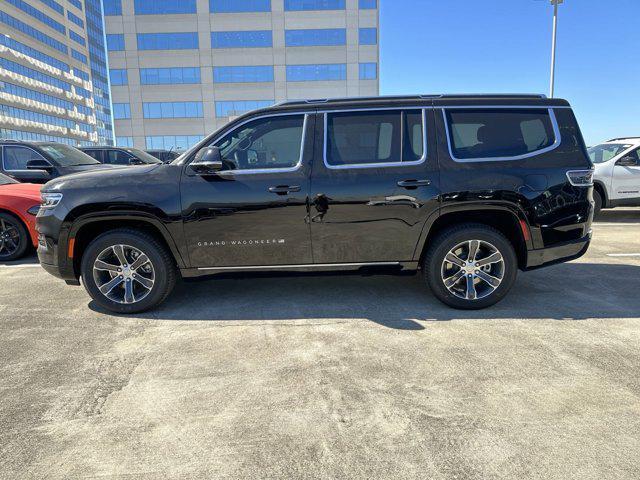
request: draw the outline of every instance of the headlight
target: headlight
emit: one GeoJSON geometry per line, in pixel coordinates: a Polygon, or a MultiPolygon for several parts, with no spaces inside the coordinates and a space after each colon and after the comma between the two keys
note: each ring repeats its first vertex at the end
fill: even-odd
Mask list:
{"type": "Polygon", "coordinates": [[[63,197],[62,193],[48,193],[44,192],[40,194],[42,199],[41,203],[40,208],[45,209],[50,209],[54,208],[59,204],[63,197]]]}
{"type": "Polygon", "coordinates": [[[27,212],[28,213],[34,216],[35,216],[38,214],[40,207],[40,205],[34,205],[34,206],[28,209],[27,212]]]}

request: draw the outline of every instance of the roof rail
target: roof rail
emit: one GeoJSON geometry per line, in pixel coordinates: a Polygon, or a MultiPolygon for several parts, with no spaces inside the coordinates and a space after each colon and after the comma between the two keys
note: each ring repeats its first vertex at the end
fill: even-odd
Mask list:
{"type": "Polygon", "coordinates": [[[640,136],[627,136],[625,137],[614,138],[612,139],[606,141],[608,142],[617,141],[631,139],[636,139],[640,138],[640,136]]]}

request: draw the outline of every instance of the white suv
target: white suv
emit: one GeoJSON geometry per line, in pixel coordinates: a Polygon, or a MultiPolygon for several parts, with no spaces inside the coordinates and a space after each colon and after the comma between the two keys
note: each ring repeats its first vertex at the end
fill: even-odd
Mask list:
{"type": "Polygon", "coordinates": [[[610,208],[618,206],[640,206],[640,137],[626,137],[613,139],[588,149],[589,156],[595,167],[594,178],[594,190],[595,210],[597,214],[601,208],[610,208]]]}

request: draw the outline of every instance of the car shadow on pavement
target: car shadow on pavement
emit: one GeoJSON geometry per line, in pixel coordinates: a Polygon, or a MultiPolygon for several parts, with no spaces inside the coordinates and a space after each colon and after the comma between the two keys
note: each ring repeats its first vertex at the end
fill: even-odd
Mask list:
{"type": "Polygon", "coordinates": [[[39,265],[38,257],[34,254],[30,254],[18,260],[10,261],[0,262],[0,267],[24,266],[25,265],[39,265]]]}
{"type": "Polygon", "coordinates": [[[640,223],[640,208],[618,208],[614,209],[606,209],[601,211],[594,220],[594,222],[601,223],[640,223]]]}
{"type": "MultiPolygon", "coordinates": [[[[423,283],[421,275],[403,276],[380,275],[362,276],[345,274],[245,275],[227,275],[200,282],[179,282],[174,292],[164,304],[152,311],[135,315],[122,315],[151,320],[236,322],[285,320],[348,321],[368,320],[390,328],[404,330],[423,330],[425,322],[457,320],[505,320],[534,319],[579,320],[595,318],[634,318],[640,316],[640,266],[621,264],[569,263],[530,272],[521,273],[513,289],[501,303],[487,309],[476,311],[464,311],[452,309],[440,303],[423,283]]],[[[94,301],[89,307],[106,314],[94,301]]]]}

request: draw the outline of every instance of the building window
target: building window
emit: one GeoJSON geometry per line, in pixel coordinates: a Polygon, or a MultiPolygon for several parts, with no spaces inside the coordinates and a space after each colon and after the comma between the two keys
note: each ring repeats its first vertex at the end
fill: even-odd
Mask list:
{"type": "Polygon", "coordinates": [[[159,136],[146,136],[146,149],[179,150],[186,150],[203,139],[203,135],[179,135],[175,136],[171,135],[163,135],[159,136]]]}
{"type": "Polygon", "coordinates": [[[59,79],[30,68],[24,66],[13,61],[2,58],[0,58],[0,68],[4,69],[29,78],[57,87],[66,91],[71,91],[71,86],[69,83],[59,80],[59,79]]]}
{"type": "Polygon", "coordinates": [[[107,46],[107,51],[124,51],[125,47],[124,34],[106,34],[107,46]]]}
{"type": "Polygon", "coordinates": [[[122,5],[121,0],[103,0],[104,12],[104,16],[122,16],[122,5]]]}
{"type": "Polygon", "coordinates": [[[67,55],[68,52],[66,44],[55,39],[43,33],[37,29],[7,14],[3,11],[0,11],[0,22],[20,31],[25,34],[67,55]]]}
{"type": "Polygon", "coordinates": [[[130,105],[129,103],[113,103],[113,113],[114,119],[131,119],[130,105]]]}
{"type": "Polygon", "coordinates": [[[120,86],[129,84],[128,83],[127,69],[110,69],[109,72],[110,81],[112,86],[120,86]]]}
{"type": "Polygon", "coordinates": [[[271,0],[209,0],[210,12],[213,13],[233,13],[256,12],[271,12],[271,0]]]}
{"type": "Polygon", "coordinates": [[[272,105],[275,101],[271,100],[238,100],[236,101],[219,101],[215,102],[216,112],[216,117],[222,117],[237,116],[245,113],[249,111],[267,107],[272,105]]]}
{"type": "Polygon", "coordinates": [[[199,67],[173,67],[169,68],[146,68],[140,69],[140,80],[141,84],[149,85],[168,84],[198,84],[201,80],[199,67]]]}
{"type": "Polygon", "coordinates": [[[377,45],[377,28],[359,28],[359,43],[362,45],[377,45]]]}
{"type": "Polygon", "coordinates": [[[54,0],[40,0],[42,3],[48,6],[62,15],[64,14],[64,10],[62,6],[54,0]]]}
{"type": "Polygon", "coordinates": [[[85,81],[89,81],[89,74],[80,69],[74,67],[73,72],[75,75],[85,81]]]}
{"type": "Polygon", "coordinates": [[[84,37],[83,37],[72,30],[69,30],[69,37],[76,42],[84,46],[86,45],[84,37]]]}
{"type": "Polygon", "coordinates": [[[198,49],[199,45],[197,32],[183,32],[181,33],[149,33],[137,34],[138,50],[173,50],[194,49],[198,49]]]}
{"type": "Polygon", "coordinates": [[[69,11],[67,11],[67,15],[68,19],[83,29],[84,29],[84,21],[80,18],[69,11]]]}
{"type": "Polygon", "coordinates": [[[143,104],[143,116],[150,119],[157,118],[202,118],[203,116],[202,102],[147,102],[143,104]]]}
{"type": "Polygon", "coordinates": [[[26,13],[32,17],[63,34],[66,34],[66,28],[60,23],[56,21],[36,8],[27,3],[22,0],[5,0],[10,4],[26,13]]]}
{"type": "Polygon", "coordinates": [[[346,80],[346,64],[313,64],[309,65],[289,65],[286,69],[286,73],[287,81],[291,82],[314,81],[325,81],[346,80]]]}
{"type": "Polygon", "coordinates": [[[133,146],[133,137],[131,136],[116,136],[116,146],[121,147],[127,147],[132,148],[133,146]]]}
{"type": "Polygon", "coordinates": [[[74,105],[73,103],[47,94],[18,85],[6,82],[0,82],[0,92],[2,92],[19,97],[28,99],[65,109],[72,110],[74,105]]]}
{"type": "Polygon", "coordinates": [[[45,54],[29,46],[1,33],[0,35],[0,44],[14,50],[29,56],[61,70],[66,72],[70,69],[69,65],[55,58],[45,54]]]}
{"type": "Polygon", "coordinates": [[[286,11],[318,10],[345,10],[345,0],[285,0],[284,6],[286,11]]]}
{"type": "Polygon", "coordinates": [[[214,67],[213,69],[214,83],[251,83],[274,82],[274,66],[229,66],[227,67],[214,67]]]}
{"type": "Polygon", "coordinates": [[[234,48],[247,48],[272,47],[272,33],[269,29],[262,31],[235,31],[211,32],[211,46],[213,49],[234,48]]]}
{"type": "Polygon", "coordinates": [[[285,45],[289,47],[312,46],[333,46],[346,45],[346,29],[310,29],[306,30],[285,30],[285,45]]]}
{"type": "Polygon", "coordinates": [[[359,0],[359,9],[376,9],[377,7],[377,0],[359,0]]]}
{"type": "Polygon", "coordinates": [[[155,0],[151,1],[147,0],[134,0],[134,10],[136,15],[161,14],[192,14],[196,13],[196,0],[155,0]]]}
{"type": "Polygon", "coordinates": [[[373,80],[377,79],[377,63],[359,63],[359,76],[360,80],[373,80]]]}
{"type": "Polygon", "coordinates": [[[74,5],[74,6],[80,10],[83,10],[82,3],[78,0],[68,0],[70,4],[74,5]]]}
{"type": "Polygon", "coordinates": [[[71,50],[71,54],[73,58],[85,64],[88,64],[88,60],[87,56],[72,48],[71,50]]]}

